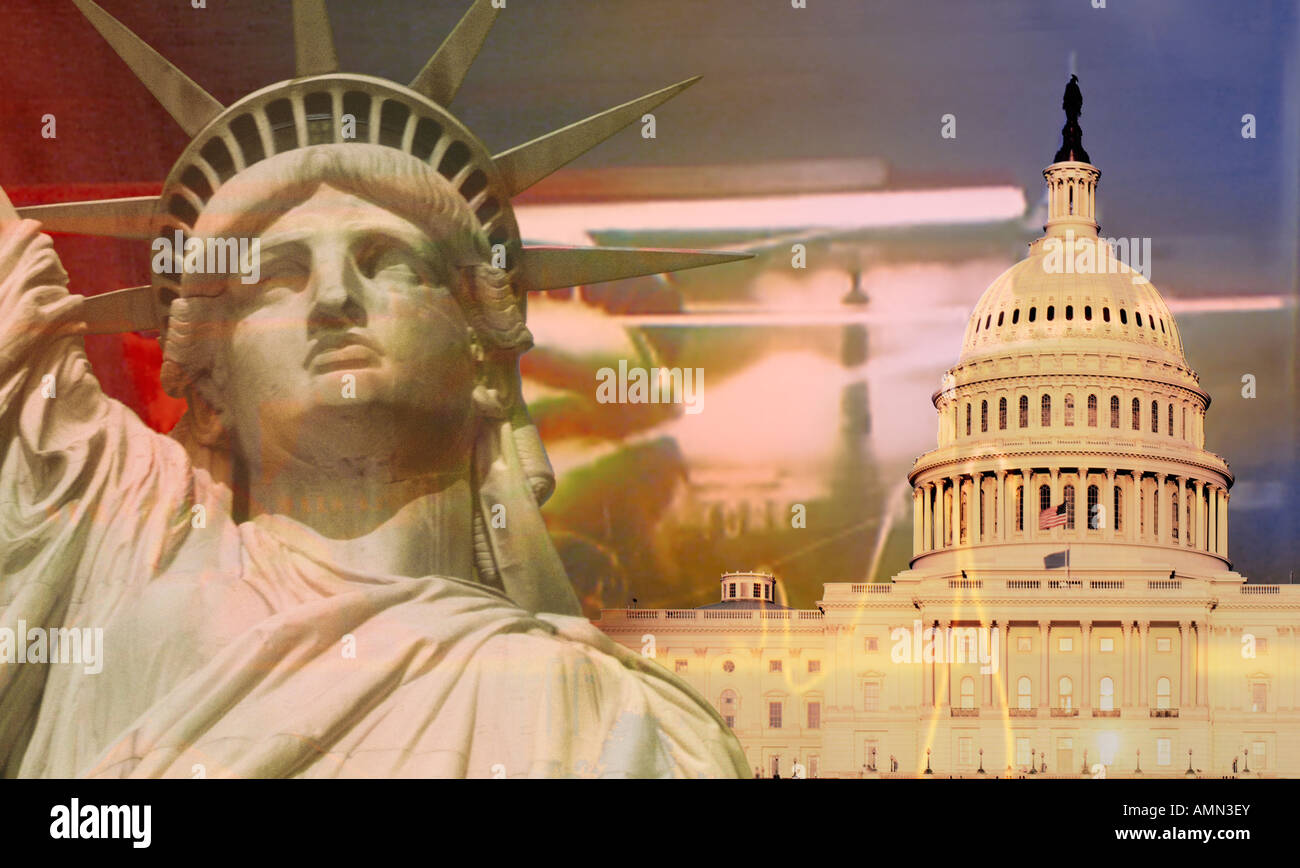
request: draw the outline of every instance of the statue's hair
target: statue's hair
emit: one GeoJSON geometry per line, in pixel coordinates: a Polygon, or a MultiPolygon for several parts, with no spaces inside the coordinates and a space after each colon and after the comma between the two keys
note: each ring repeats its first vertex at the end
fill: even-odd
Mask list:
{"type": "MultiPolygon", "coordinates": [[[[518,390],[518,357],[532,346],[532,336],[526,326],[524,303],[512,288],[509,271],[490,265],[490,245],[470,206],[449,181],[427,164],[392,148],[353,143],[321,145],[281,154],[249,167],[219,188],[195,223],[193,236],[211,238],[256,236],[285,212],[310,198],[324,184],[379,205],[419,226],[444,253],[445,279],[483,350],[486,364],[507,366],[512,372],[508,406],[499,409],[512,421],[515,442],[524,470],[540,504],[554,488],[554,475],[518,390]]],[[[226,375],[218,351],[229,330],[227,284],[230,276],[186,275],[181,283],[179,296],[171,300],[163,344],[162,386],[169,395],[183,398],[195,393],[221,414],[225,408],[226,375]]],[[[485,578],[491,580],[495,573],[481,517],[475,510],[476,561],[485,578]]]]}

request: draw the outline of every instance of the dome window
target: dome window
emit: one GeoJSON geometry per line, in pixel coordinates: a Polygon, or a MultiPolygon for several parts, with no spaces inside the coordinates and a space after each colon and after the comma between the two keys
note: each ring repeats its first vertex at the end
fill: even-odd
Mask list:
{"type": "Polygon", "coordinates": [[[1028,428],[1029,406],[1029,400],[1027,396],[1023,395],[1019,397],[1019,423],[1018,427],[1023,428],[1028,428]]]}
{"type": "Polygon", "coordinates": [[[1163,318],[1159,320],[1160,329],[1162,333],[1166,333],[1165,324],[1164,326],[1163,318]]]}
{"type": "Polygon", "coordinates": [[[999,315],[997,322],[997,327],[1002,327],[1004,319],[1004,312],[1000,310],[999,315]]]}
{"type": "Polygon", "coordinates": [[[1084,317],[1085,321],[1091,321],[1092,317],[1092,310],[1091,306],[1085,306],[1084,313],[1084,317]]]}
{"type": "Polygon", "coordinates": [[[1110,427],[1117,430],[1120,426],[1120,400],[1118,396],[1112,396],[1110,402],[1110,427]]]}
{"type": "Polygon", "coordinates": [[[992,318],[990,313],[986,318],[984,325],[985,331],[990,327],[992,318]]]}
{"type": "Polygon", "coordinates": [[[1158,402],[1153,400],[1151,403],[1151,433],[1159,433],[1159,411],[1158,402]]]}
{"type": "MultiPolygon", "coordinates": [[[[980,425],[981,433],[986,433],[988,430],[988,404],[987,400],[981,401],[981,423],[980,425]]],[[[1171,415],[1172,413],[1172,404],[1171,406],[1171,415]]],[[[1172,414],[1171,416],[1171,425],[1172,423],[1172,414]]]]}
{"type": "Polygon", "coordinates": [[[1135,312],[1135,319],[1137,327],[1142,327],[1143,323],[1142,316],[1140,312],[1135,312]]]}
{"type": "Polygon", "coordinates": [[[1051,399],[1049,394],[1043,394],[1041,400],[1041,423],[1042,427],[1050,427],[1051,423],[1051,399]]]}
{"type": "Polygon", "coordinates": [[[1065,311],[1065,319],[1068,321],[1072,321],[1073,317],[1073,309],[1072,305],[1067,305],[1065,311]]]}
{"type": "Polygon", "coordinates": [[[1132,398],[1131,413],[1132,416],[1131,423],[1132,430],[1136,431],[1140,431],[1141,426],[1140,417],[1140,400],[1137,398],[1132,398]]]}
{"type": "Polygon", "coordinates": [[[1148,320],[1149,327],[1153,332],[1156,327],[1155,317],[1149,315],[1148,320]]]}
{"type": "Polygon", "coordinates": [[[975,325],[974,334],[978,334],[981,328],[981,322],[976,318],[975,325]]]}
{"type": "Polygon", "coordinates": [[[1121,325],[1122,324],[1126,325],[1128,320],[1127,313],[1125,309],[1121,308],[1119,312],[1121,325]]]}
{"type": "Polygon", "coordinates": [[[1013,325],[1018,323],[1019,315],[1019,310],[1018,308],[1013,311],[1012,321],[1011,319],[1013,325]]]}
{"type": "MultiPolygon", "coordinates": [[[[999,401],[999,430],[1005,430],[1007,427],[1007,399],[1003,396],[999,401]]],[[[1184,411],[1184,422],[1185,420],[1185,409],[1184,411]]]]}
{"type": "Polygon", "coordinates": [[[1109,307],[1104,307],[1102,312],[1103,316],[1103,321],[1109,323],[1111,319],[1109,307]]]}
{"type": "Polygon", "coordinates": [[[1096,395],[1088,395],[1087,403],[1088,427],[1097,427],[1098,421],[1098,400],[1096,395]]]}
{"type": "Polygon", "coordinates": [[[1028,321],[1032,323],[1036,318],[1036,307],[1031,306],[1028,313],[1028,321]]]}
{"type": "Polygon", "coordinates": [[[1054,305],[1049,305],[1047,309],[1046,316],[1047,321],[1054,321],[1054,305]]]}

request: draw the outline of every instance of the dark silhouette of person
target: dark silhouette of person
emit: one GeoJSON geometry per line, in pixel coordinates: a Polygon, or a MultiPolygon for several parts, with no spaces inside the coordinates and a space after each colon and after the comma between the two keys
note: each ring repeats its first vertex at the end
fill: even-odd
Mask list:
{"type": "Polygon", "coordinates": [[[1077,76],[1072,74],[1063,94],[1062,107],[1066,115],[1066,122],[1062,130],[1062,144],[1055,156],[1055,162],[1074,161],[1089,163],[1090,159],[1082,144],[1082,132],[1078,120],[1081,114],[1083,100],[1077,76]]]}

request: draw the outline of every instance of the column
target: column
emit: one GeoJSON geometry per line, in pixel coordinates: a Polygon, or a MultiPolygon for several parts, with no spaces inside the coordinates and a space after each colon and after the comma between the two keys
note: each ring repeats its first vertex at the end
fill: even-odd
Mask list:
{"type": "Polygon", "coordinates": [[[1033,507],[1036,502],[1036,495],[1034,489],[1032,468],[1024,468],[1020,470],[1022,479],[1021,518],[1024,536],[1027,541],[1035,538],[1037,524],[1035,516],[1036,512],[1033,507]]]}
{"type": "Polygon", "coordinates": [[[1204,618],[1196,622],[1197,650],[1197,666],[1196,673],[1197,677],[1196,706],[1208,708],[1209,704],[1208,697],[1209,643],[1208,628],[1208,619],[1204,618]]]}
{"type": "Polygon", "coordinates": [[[1093,695],[1091,673],[1091,639],[1092,623],[1089,619],[1081,622],[1083,647],[1082,672],[1081,714],[1088,714],[1091,707],[1093,695]]]}
{"type": "Polygon", "coordinates": [[[1220,497],[1220,507],[1218,527],[1219,551],[1223,556],[1227,557],[1228,553],[1228,516],[1229,494],[1226,488],[1221,490],[1220,497]]]}
{"type": "MultiPolygon", "coordinates": [[[[923,706],[927,708],[933,708],[935,701],[935,693],[934,674],[935,664],[932,659],[931,663],[926,664],[922,657],[921,664],[921,670],[923,674],[923,706]]],[[[922,638],[922,645],[924,646],[925,638],[923,629],[922,638]]]]}
{"type": "Polygon", "coordinates": [[[1130,472],[1127,490],[1127,514],[1126,518],[1127,526],[1126,539],[1131,542],[1137,541],[1139,537],[1139,530],[1140,522],[1138,489],[1140,485],[1141,475],[1139,471],[1135,470],[1130,472]]]}
{"type": "Polygon", "coordinates": [[[1049,698],[1050,692],[1048,688],[1049,670],[1048,658],[1050,650],[1049,646],[1050,636],[1050,622],[1045,620],[1038,621],[1040,633],[1040,675],[1039,706],[1045,709],[1049,707],[1049,698]]]}
{"type": "Polygon", "coordinates": [[[1195,483],[1195,506],[1196,540],[1195,544],[1197,549],[1205,550],[1206,544],[1206,518],[1204,505],[1205,491],[1205,482],[1198,479],[1195,483]]]}
{"type": "Polygon", "coordinates": [[[1132,623],[1124,620],[1121,624],[1123,647],[1121,690],[1121,708],[1129,707],[1131,703],[1131,687],[1133,679],[1132,666],[1133,662],[1131,650],[1132,623]]]}
{"type": "MultiPolygon", "coordinates": [[[[980,519],[983,512],[983,474],[979,470],[972,473],[972,491],[969,503],[971,516],[969,520],[969,538],[972,543],[980,543],[984,541],[984,536],[980,529],[980,519]]],[[[991,514],[986,521],[984,529],[986,533],[991,532],[991,514]]]]}
{"type": "Polygon", "coordinates": [[[952,644],[951,640],[954,621],[948,618],[943,625],[947,628],[942,635],[945,662],[944,671],[944,678],[939,681],[940,697],[939,707],[946,709],[950,706],[952,687],[952,644]]]}
{"type": "Polygon", "coordinates": [[[922,516],[921,489],[918,487],[913,489],[913,557],[917,556],[923,551],[922,544],[924,525],[922,516]]]}
{"type": "Polygon", "coordinates": [[[1113,513],[1115,501],[1115,470],[1108,467],[1105,471],[1106,479],[1106,484],[1102,494],[1103,514],[1108,517],[1108,525],[1102,529],[1104,538],[1113,539],[1117,538],[1116,523],[1116,517],[1113,513]]]}
{"type": "Polygon", "coordinates": [[[999,519],[997,539],[1002,542],[1009,538],[1008,520],[1010,515],[1008,503],[1012,499],[1008,497],[1009,475],[1006,470],[997,470],[997,502],[999,519]]]}
{"type": "MultiPolygon", "coordinates": [[[[985,674],[981,679],[982,688],[981,691],[981,707],[985,709],[991,708],[993,704],[993,670],[996,663],[991,659],[989,665],[989,673],[985,674]]],[[[992,633],[997,628],[997,621],[993,620],[988,625],[980,624],[980,630],[990,630],[990,652],[992,653],[991,637],[992,633]]]]}
{"type": "Polygon", "coordinates": [[[1059,467],[1055,467],[1051,469],[1051,487],[1050,504],[1053,508],[1060,504],[1062,500],[1061,485],[1061,472],[1059,467]]]}
{"type": "Polygon", "coordinates": [[[1207,526],[1207,550],[1213,553],[1218,553],[1218,487],[1211,484],[1208,491],[1207,502],[1207,513],[1208,519],[1207,526]]]}
{"type": "Polygon", "coordinates": [[[1137,703],[1139,707],[1144,709],[1148,707],[1147,685],[1147,641],[1150,621],[1139,621],[1138,626],[1138,666],[1137,703]]]}
{"type": "Polygon", "coordinates": [[[1191,686],[1190,673],[1191,656],[1190,651],[1190,621],[1183,620],[1179,622],[1180,630],[1180,680],[1179,707],[1185,709],[1191,705],[1191,697],[1190,690],[1191,686]]]}
{"type": "Polygon", "coordinates": [[[1003,633],[1001,637],[1001,664],[1003,703],[1004,707],[1009,708],[1010,704],[1009,646],[1010,642],[1010,632],[1011,622],[1009,618],[1003,622],[1003,633]]]}
{"type": "Polygon", "coordinates": [[[1181,533],[1180,544],[1190,547],[1193,539],[1192,510],[1188,508],[1191,503],[1192,494],[1191,479],[1184,477],[1179,477],[1179,495],[1180,525],[1181,533]]]}
{"type": "Polygon", "coordinates": [[[960,538],[960,501],[961,479],[959,474],[950,479],[952,493],[950,515],[951,527],[951,546],[958,546],[960,538]]]}
{"type": "Polygon", "coordinates": [[[1171,530],[1172,526],[1170,504],[1166,489],[1169,476],[1162,473],[1156,475],[1156,509],[1158,532],[1154,541],[1158,544],[1169,541],[1172,537],[1171,530]]]}

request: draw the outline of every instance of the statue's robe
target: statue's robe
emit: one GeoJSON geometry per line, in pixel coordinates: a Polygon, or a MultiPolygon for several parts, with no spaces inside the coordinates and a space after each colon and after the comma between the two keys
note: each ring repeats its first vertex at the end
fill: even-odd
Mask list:
{"type": "MultiPolygon", "coordinates": [[[[0,629],[103,628],[102,672],[78,663],[0,663],[0,772],[11,777],[303,776],[308,777],[466,776],[475,777],[586,776],[749,777],[749,768],[739,745],[716,711],[675,675],[612,642],[582,617],[527,613],[490,587],[445,577],[405,578],[348,570],[326,559],[312,531],[285,517],[265,516],[238,525],[231,517],[230,490],[193,464],[181,444],[146,427],[130,409],[102,394],[78,338],[40,339],[18,358],[0,351],[0,629]]],[[[0,282],[0,338],[20,295],[17,277],[0,282]]]]}

